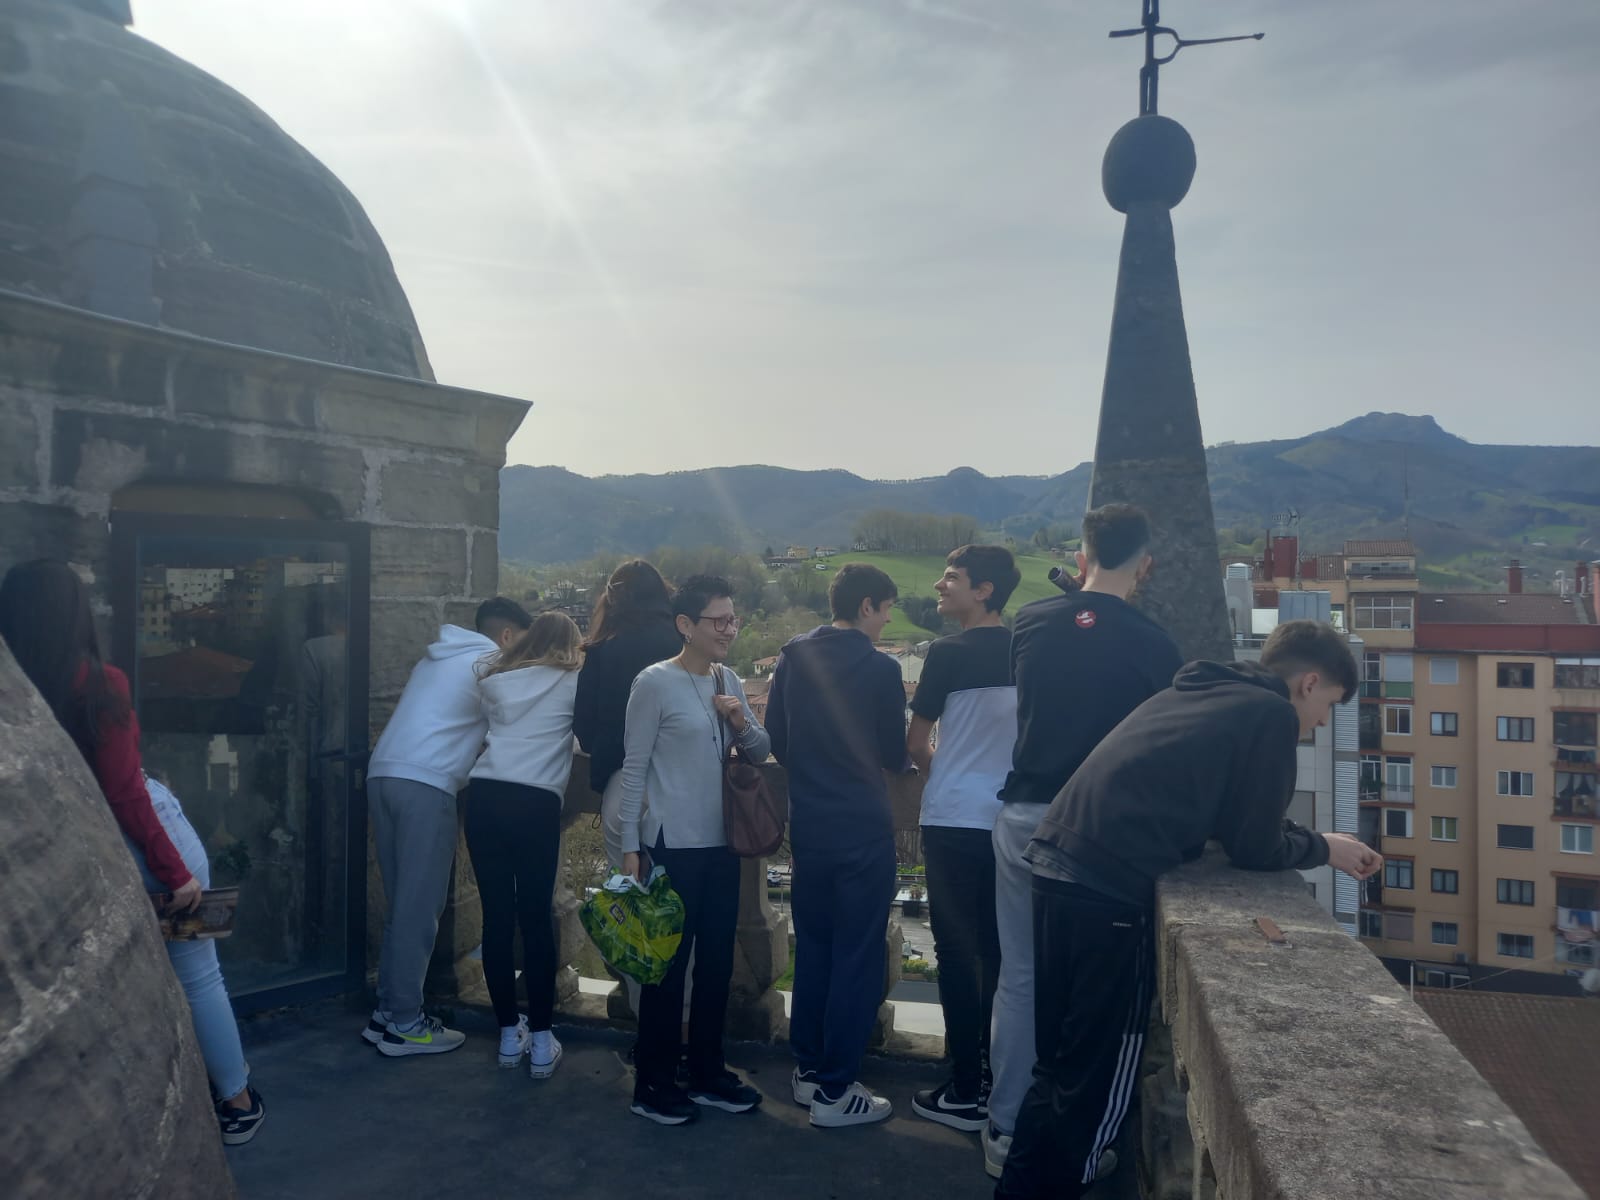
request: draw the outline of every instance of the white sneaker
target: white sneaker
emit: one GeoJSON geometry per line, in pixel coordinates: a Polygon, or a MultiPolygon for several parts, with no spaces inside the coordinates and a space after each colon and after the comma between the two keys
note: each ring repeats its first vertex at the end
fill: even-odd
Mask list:
{"type": "Polygon", "coordinates": [[[371,1045],[376,1046],[383,1040],[391,1015],[378,1009],[374,1009],[365,1028],[361,1034],[362,1039],[371,1045]]]}
{"type": "Polygon", "coordinates": [[[816,1096],[819,1086],[814,1072],[803,1073],[797,1066],[793,1072],[791,1081],[793,1101],[799,1106],[809,1108],[816,1096]]]}
{"type": "Polygon", "coordinates": [[[518,1017],[517,1025],[510,1027],[501,1027],[498,1057],[498,1063],[501,1068],[514,1068],[518,1066],[523,1055],[529,1051],[532,1037],[527,1024],[527,1019],[525,1015],[518,1017]]]}
{"type": "Polygon", "coordinates": [[[1000,1133],[992,1123],[985,1128],[982,1139],[986,1173],[997,1180],[1001,1177],[1012,1142],[1012,1135],[1000,1133]]]}
{"type": "Polygon", "coordinates": [[[860,1082],[853,1082],[838,1100],[830,1102],[819,1088],[810,1106],[810,1122],[813,1126],[831,1128],[880,1122],[892,1116],[892,1104],[888,1099],[873,1095],[860,1082]]]}
{"type": "Polygon", "coordinates": [[[530,1077],[536,1080],[549,1079],[554,1073],[564,1053],[561,1044],[549,1030],[530,1034],[531,1044],[529,1052],[530,1062],[530,1077]]]}

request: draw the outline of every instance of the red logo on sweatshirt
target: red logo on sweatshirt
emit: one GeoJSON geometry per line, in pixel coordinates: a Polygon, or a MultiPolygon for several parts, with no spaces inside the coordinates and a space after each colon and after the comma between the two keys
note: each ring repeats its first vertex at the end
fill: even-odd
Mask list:
{"type": "Polygon", "coordinates": [[[1092,610],[1081,610],[1075,614],[1075,622],[1081,628],[1088,629],[1093,627],[1096,622],[1096,613],[1092,610]]]}

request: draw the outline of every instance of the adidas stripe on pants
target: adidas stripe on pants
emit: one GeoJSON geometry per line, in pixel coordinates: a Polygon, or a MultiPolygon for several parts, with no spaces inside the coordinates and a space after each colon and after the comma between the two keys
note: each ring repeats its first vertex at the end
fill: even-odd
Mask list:
{"type": "Polygon", "coordinates": [[[1099,1157],[1116,1139],[1138,1084],[1140,1061],[1153,991],[1153,914],[1081,887],[1033,876],[1036,1065],[1031,1085],[1021,1108],[996,1198],[1080,1197],[1094,1180],[1099,1157]]]}

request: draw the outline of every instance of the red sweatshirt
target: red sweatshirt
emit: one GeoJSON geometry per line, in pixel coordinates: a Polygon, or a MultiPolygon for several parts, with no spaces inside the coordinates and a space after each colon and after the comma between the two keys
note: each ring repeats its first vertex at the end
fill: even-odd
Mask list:
{"type": "MultiPolygon", "coordinates": [[[[169,890],[177,890],[193,877],[157,817],[144,780],[139,749],[139,725],[131,707],[126,724],[110,721],[103,723],[90,765],[120,828],[140,850],[153,875],[169,890]]],[[[108,664],[103,667],[109,690],[131,704],[128,680],[120,670],[108,664]]]]}

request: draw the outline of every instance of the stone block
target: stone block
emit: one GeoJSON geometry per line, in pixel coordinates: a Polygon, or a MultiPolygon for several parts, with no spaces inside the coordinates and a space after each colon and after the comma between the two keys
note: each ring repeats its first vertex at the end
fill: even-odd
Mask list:
{"type": "Polygon", "coordinates": [[[468,535],[460,531],[391,526],[377,526],[372,529],[371,546],[372,592],[373,596],[459,596],[466,590],[468,573],[467,550],[468,535]]]}
{"type": "Polygon", "coordinates": [[[414,665],[437,636],[439,625],[439,609],[434,602],[422,600],[400,601],[374,597],[371,603],[370,652],[369,678],[371,695],[380,700],[399,696],[414,665]]]}
{"type": "Polygon", "coordinates": [[[90,579],[93,598],[106,601],[109,595],[109,528],[105,517],[84,515],[66,507],[25,502],[0,502],[0,564],[8,565],[38,557],[54,557],[69,561],[90,579]]]}
{"type": "Polygon", "coordinates": [[[0,428],[5,429],[0,441],[0,488],[32,491],[43,485],[38,463],[40,432],[33,408],[23,393],[9,389],[0,389],[0,428]]]}
{"type": "Polygon", "coordinates": [[[499,583],[498,534],[479,531],[472,534],[469,590],[472,595],[486,598],[497,594],[499,583]]]}
{"type": "Polygon", "coordinates": [[[475,615],[481,600],[477,599],[445,601],[443,612],[443,622],[471,630],[475,628],[475,615]]]}
{"type": "Polygon", "coordinates": [[[499,514],[498,473],[492,468],[435,460],[390,462],[383,467],[380,478],[381,510],[385,519],[398,522],[440,525],[466,525],[492,529],[497,526],[499,514]]]}
{"type": "Polygon", "coordinates": [[[264,362],[242,360],[234,365],[211,357],[194,356],[181,359],[174,368],[172,388],[177,411],[198,413],[231,419],[309,429],[315,428],[314,386],[305,374],[292,370],[263,371],[264,362]]]}
{"type": "Polygon", "coordinates": [[[477,418],[452,405],[427,403],[424,392],[410,388],[385,396],[373,382],[362,380],[320,391],[318,398],[320,426],[327,432],[426,449],[471,453],[476,451],[478,439],[477,418]]]}

